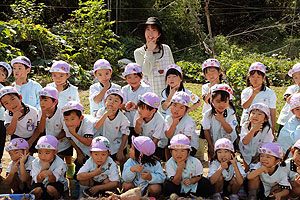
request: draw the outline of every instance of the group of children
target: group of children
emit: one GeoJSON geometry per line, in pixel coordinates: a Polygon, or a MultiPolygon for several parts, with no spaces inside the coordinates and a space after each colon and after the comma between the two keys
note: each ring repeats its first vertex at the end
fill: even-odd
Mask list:
{"type": "Polygon", "coordinates": [[[78,197],[104,195],[105,191],[114,191],[120,184],[124,192],[135,187],[141,187],[143,192],[155,197],[159,196],[164,188],[164,195],[175,193],[181,196],[192,195],[220,199],[225,195],[232,199],[239,199],[239,191],[243,185],[248,193],[248,199],[280,198],[285,196],[296,197],[300,196],[300,137],[298,133],[300,122],[300,101],[299,88],[300,64],[296,64],[288,73],[297,84],[289,87],[285,95],[286,103],[279,118],[282,128],[278,137],[278,143],[273,143],[276,121],[276,94],[268,85],[265,66],[258,61],[250,66],[247,81],[248,86],[241,94],[243,113],[241,119],[241,131],[239,139],[236,130],[237,122],[234,106],[232,102],[234,93],[231,87],[222,80],[222,72],[218,59],[207,59],[202,66],[202,70],[208,83],[202,86],[203,108],[200,137],[207,140],[208,146],[209,170],[207,177],[203,177],[203,168],[201,162],[194,156],[199,148],[199,137],[196,133],[196,122],[187,114],[201,105],[201,98],[184,88],[182,69],[177,65],[171,64],[164,71],[167,87],[161,92],[161,98],[151,91],[151,87],[143,82],[142,66],[132,62],[126,66],[123,75],[128,84],[122,88],[118,85],[111,82],[112,69],[110,63],[104,59],[96,61],[93,69],[94,75],[98,81],[90,87],[90,115],[84,114],[77,88],[68,82],[71,66],[63,61],[55,61],[50,70],[53,82],[43,88],[36,82],[27,78],[32,65],[28,58],[21,56],[11,60],[11,66],[4,62],[0,62],[0,81],[4,82],[13,73],[16,81],[10,87],[1,85],[0,94],[1,110],[0,114],[1,148],[3,152],[6,134],[11,135],[11,141],[6,148],[11,158],[5,182],[12,188],[15,193],[31,192],[39,199],[59,199],[68,189],[68,182],[66,178],[75,177],[80,188],[78,197]],[[234,142],[238,144],[244,164],[244,168],[237,160],[234,142]],[[76,160],[72,161],[74,148],[76,152],[76,160]],[[164,172],[160,161],[166,161],[164,172]],[[33,153],[38,155],[35,159],[33,153]]]}

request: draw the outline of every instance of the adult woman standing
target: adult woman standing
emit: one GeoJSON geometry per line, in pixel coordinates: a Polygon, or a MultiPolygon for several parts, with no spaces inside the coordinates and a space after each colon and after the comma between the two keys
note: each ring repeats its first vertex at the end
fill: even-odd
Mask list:
{"type": "Polygon", "coordinates": [[[166,87],[166,83],[164,75],[165,68],[169,65],[174,63],[173,55],[169,46],[165,44],[161,44],[164,37],[162,29],[162,25],[158,18],[154,17],[149,17],[146,22],[138,25],[138,29],[143,35],[145,44],[139,48],[134,51],[135,62],[142,66],[142,71],[145,76],[144,80],[150,84],[154,93],[161,97],[161,93],[166,87]]]}

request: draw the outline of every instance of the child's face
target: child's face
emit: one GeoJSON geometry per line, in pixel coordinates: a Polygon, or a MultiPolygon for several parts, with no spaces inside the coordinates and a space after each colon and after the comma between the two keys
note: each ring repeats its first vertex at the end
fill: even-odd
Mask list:
{"type": "Polygon", "coordinates": [[[261,86],[263,83],[264,77],[260,75],[256,72],[252,75],[249,75],[249,80],[252,86],[255,88],[261,87],[261,86]]]}
{"type": "Polygon", "coordinates": [[[223,113],[229,106],[229,98],[228,98],[224,101],[221,100],[221,94],[218,94],[217,96],[212,99],[212,102],[215,108],[218,113],[223,113]]]}
{"type": "Polygon", "coordinates": [[[92,157],[94,162],[99,166],[104,164],[109,156],[110,155],[109,151],[92,151],[91,153],[90,151],[91,157],[92,157]]]}
{"type": "Polygon", "coordinates": [[[105,104],[106,108],[108,108],[115,112],[116,111],[121,108],[122,105],[121,98],[117,95],[112,94],[108,96],[105,100],[105,104]]]}
{"type": "Polygon", "coordinates": [[[221,70],[216,69],[218,68],[213,67],[209,67],[207,68],[206,69],[206,74],[205,72],[204,76],[209,82],[213,82],[217,80],[217,78],[218,80],[221,73],[221,70]]]}
{"type": "Polygon", "coordinates": [[[293,73],[292,77],[294,81],[297,85],[300,85],[300,72],[296,72],[294,73],[293,73]]]}
{"type": "Polygon", "coordinates": [[[21,106],[21,101],[16,95],[12,94],[8,94],[4,96],[3,96],[1,100],[2,105],[8,110],[12,112],[15,112],[19,110],[21,106]]]}
{"type": "Polygon", "coordinates": [[[126,75],[125,78],[128,84],[134,89],[138,89],[141,83],[142,82],[140,82],[142,78],[136,74],[128,74],[130,75],[126,75]]]}
{"type": "Polygon", "coordinates": [[[279,159],[271,155],[262,153],[261,155],[260,153],[260,161],[261,165],[266,167],[270,168],[277,164],[279,159]]]}
{"type": "Polygon", "coordinates": [[[186,161],[187,160],[188,154],[189,154],[187,149],[173,149],[172,151],[171,149],[171,154],[175,161],[178,162],[186,161]]]}
{"type": "Polygon", "coordinates": [[[40,106],[42,110],[45,110],[53,108],[57,103],[57,99],[56,101],[52,101],[52,100],[51,98],[46,96],[42,98],[40,95],[39,99],[40,97],[40,106]]]}
{"type": "Polygon", "coordinates": [[[300,150],[298,148],[294,148],[294,151],[292,151],[293,157],[294,160],[296,165],[299,167],[300,167],[300,150]]]}
{"type": "Polygon", "coordinates": [[[67,79],[70,77],[70,74],[58,72],[52,72],[52,78],[56,85],[59,86],[57,85],[62,85],[66,84],[67,79]]]}
{"type": "Polygon", "coordinates": [[[251,111],[250,114],[250,122],[254,124],[259,124],[263,123],[267,121],[267,118],[264,112],[258,109],[255,109],[251,111]]]}
{"type": "Polygon", "coordinates": [[[229,162],[231,159],[231,155],[232,157],[231,151],[226,149],[220,149],[216,151],[217,155],[217,158],[220,163],[225,162],[229,162]]]}
{"type": "Polygon", "coordinates": [[[148,25],[145,30],[145,38],[147,43],[148,43],[153,40],[154,40],[155,43],[157,39],[160,35],[161,35],[158,29],[159,28],[154,27],[156,26],[148,25]]]}
{"type": "Polygon", "coordinates": [[[84,117],[83,116],[79,117],[77,116],[75,112],[71,112],[69,116],[64,116],[65,123],[68,128],[71,129],[75,129],[79,127],[84,117]]]}
{"type": "Polygon", "coordinates": [[[95,76],[99,81],[99,82],[103,84],[110,81],[112,72],[110,71],[112,70],[106,69],[101,69],[97,70],[94,74],[95,76]]]}
{"type": "Polygon", "coordinates": [[[185,114],[187,110],[186,106],[182,104],[173,102],[174,103],[171,103],[170,109],[172,116],[176,118],[181,117],[183,117],[185,114]]]}
{"type": "Polygon", "coordinates": [[[5,82],[7,77],[7,73],[4,68],[5,67],[0,66],[0,82],[5,82]]]}
{"type": "Polygon", "coordinates": [[[25,69],[27,68],[22,64],[18,63],[15,63],[12,68],[13,68],[13,73],[15,77],[15,79],[26,78],[27,78],[28,73],[30,72],[30,68],[25,69]]]}
{"type": "Polygon", "coordinates": [[[130,149],[129,150],[129,155],[131,159],[136,159],[135,156],[135,148],[133,144],[132,144],[130,149]]]}
{"type": "Polygon", "coordinates": [[[297,108],[292,109],[292,113],[300,120],[300,107],[295,107],[297,108]]]}
{"type": "Polygon", "coordinates": [[[151,111],[147,109],[146,105],[145,107],[140,107],[140,105],[137,109],[140,117],[143,118],[143,119],[153,115],[155,111],[155,109],[151,110],[151,111]]]}
{"type": "Polygon", "coordinates": [[[19,149],[15,150],[10,150],[9,153],[11,160],[15,162],[18,161],[25,152],[25,150],[19,149]]]}
{"type": "Polygon", "coordinates": [[[47,162],[49,163],[53,161],[55,157],[56,153],[57,155],[57,150],[49,149],[38,149],[38,156],[41,162],[47,162]]]}
{"type": "Polygon", "coordinates": [[[177,75],[173,74],[169,74],[167,77],[167,84],[172,88],[178,86],[182,81],[181,77],[180,77],[177,75]]]}

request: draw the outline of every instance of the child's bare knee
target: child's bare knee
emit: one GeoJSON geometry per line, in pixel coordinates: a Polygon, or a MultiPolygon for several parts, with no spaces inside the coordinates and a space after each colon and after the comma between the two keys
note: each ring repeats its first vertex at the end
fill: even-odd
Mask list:
{"type": "Polygon", "coordinates": [[[130,189],[134,188],[134,184],[130,182],[125,182],[122,184],[122,188],[124,191],[128,191],[130,189]]]}
{"type": "Polygon", "coordinates": [[[152,196],[158,196],[161,192],[162,188],[161,185],[157,184],[152,184],[148,186],[148,191],[151,195],[152,196]]]}

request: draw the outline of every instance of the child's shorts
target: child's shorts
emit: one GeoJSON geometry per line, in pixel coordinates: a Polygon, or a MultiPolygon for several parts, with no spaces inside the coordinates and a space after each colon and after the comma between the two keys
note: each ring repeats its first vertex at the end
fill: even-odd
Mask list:
{"type": "Polygon", "coordinates": [[[73,146],[70,146],[69,148],[58,153],[58,155],[65,156],[73,156],[73,146]]]}
{"type": "MultiPolygon", "coordinates": [[[[112,159],[116,161],[117,159],[118,161],[117,157],[117,153],[114,154],[109,156],[112,158],[112,159]]],[[[124,148],[123,153],[126,158],[127,151],[127,148],[124,148]]]]}
{"type": "MultiPolygon", "coordinates": [[[[43,183],[33,183],[31,187],[31,191],[36,188],[41,187],[43,191],[43,193],[41,199],[49,199],[54,198],[48,194],[47,191],[47,190],[43,183]]],[[[64,185],[60,182],[56,182],[52,183],[48,183],[48,186],[52,186],[57,190],[60,195],[62,195],[64,192],[64,185]]]]}

